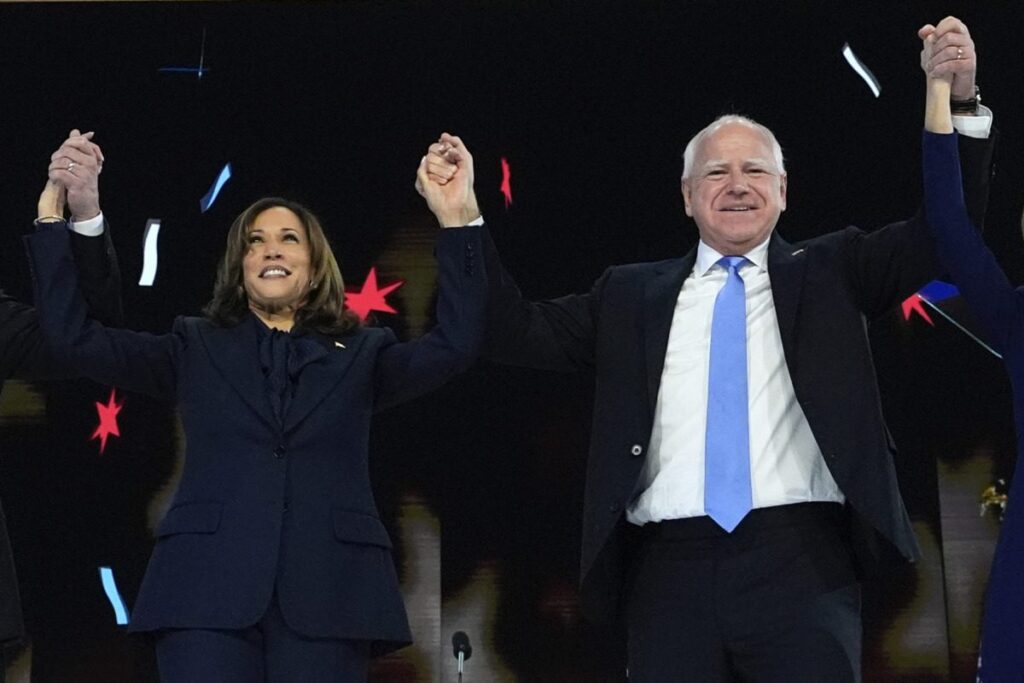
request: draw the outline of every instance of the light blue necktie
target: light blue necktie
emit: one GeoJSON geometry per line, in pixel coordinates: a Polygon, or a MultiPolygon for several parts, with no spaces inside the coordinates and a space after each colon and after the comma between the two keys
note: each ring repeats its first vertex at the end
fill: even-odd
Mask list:
{"type": "Polygon", "coordinates": [[[746,334],[746,303],[744,281],[737,270],[747,259],[739,256],[726,256],[717,263],[728,270],[726,281],[715,300],[711,334],[705,450],[705,511],[719,526],[731,533],[752,507],[749,443],[746,334]]]}

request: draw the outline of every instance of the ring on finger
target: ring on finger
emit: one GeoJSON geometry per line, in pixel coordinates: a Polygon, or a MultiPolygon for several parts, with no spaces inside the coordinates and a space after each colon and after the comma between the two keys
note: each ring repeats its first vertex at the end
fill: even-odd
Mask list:
{"type": "Polygon", "coordinates": [[[72,172],[74,168],[77,164],[75,162],[71,161],[67,165],[66,169],[68,172],[72,172]]]}
{"type": "Polygon", "coordinates": [[[964,52],[962,47],[957,47],[957,54],[956,59],[958,60],[962,60],[964,55],[964,52]]]}

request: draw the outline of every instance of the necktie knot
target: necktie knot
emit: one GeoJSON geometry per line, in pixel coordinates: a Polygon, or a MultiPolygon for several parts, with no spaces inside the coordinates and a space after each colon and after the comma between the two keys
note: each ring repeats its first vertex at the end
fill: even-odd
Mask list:
{"type": "Polygon", "coordinates": [[[723,256],[718,262],[718,264],[730,271],[738,274],[739,268],[748,260],[743,256],[723,256]]]}

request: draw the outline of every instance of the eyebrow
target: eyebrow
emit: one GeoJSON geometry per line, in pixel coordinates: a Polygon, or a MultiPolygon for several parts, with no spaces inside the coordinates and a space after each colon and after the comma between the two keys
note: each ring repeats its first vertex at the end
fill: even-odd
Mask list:
{"type": "MultiPolygon", "coordinates": [[[[764,158],[757,157],[743,160],[742,165],[757,165],[774,166],[774,162],[764,158]]],[[[702,167],[706,168],[728,166],[729,162],[726,160],[714,159],[705,162],[702,167]]]]}

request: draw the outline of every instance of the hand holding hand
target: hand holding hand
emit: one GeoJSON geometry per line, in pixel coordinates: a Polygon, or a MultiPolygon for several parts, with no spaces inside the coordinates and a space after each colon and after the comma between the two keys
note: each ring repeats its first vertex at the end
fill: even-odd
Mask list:
{"type": "MultiPolygon", "coordinates": [[[[67,203],[73,220],[81,221],[96,217],[100,212],[98,182],[98,177],[102,170],[104,156],[99,146],[92,142],[93,132],[83,134],[73,128],[69,136],[51,156],[51,161],[48,172],[49,182],[58,184],[65,190],[67,203]]],[[[63,205],[62,201],[60,208],[63,215],[63,205]]]]}
{"type": "Polygon", "coordinates": [[[423,157],[417,170],[416,191],[426,199],[428,206],[437,218],[442,227],[461,227],[481,216],[474,190],[474,172],[472,156],[459,137],[444,133],[438,141],[429,146],[427,155],[423,157]]]}
{"type": "Polygon", "coordinates": [[[975,96],[975,80],[977,68],[977,55],[974,42],[965,24],[955,17],[948,16],[936,26],[928,24],[919,29],[918,36],[922,39],[921,66],[926,75],[932,79],[944,80],[950,83],[951,95],[954,100],[967,100],[975,96]]]}

